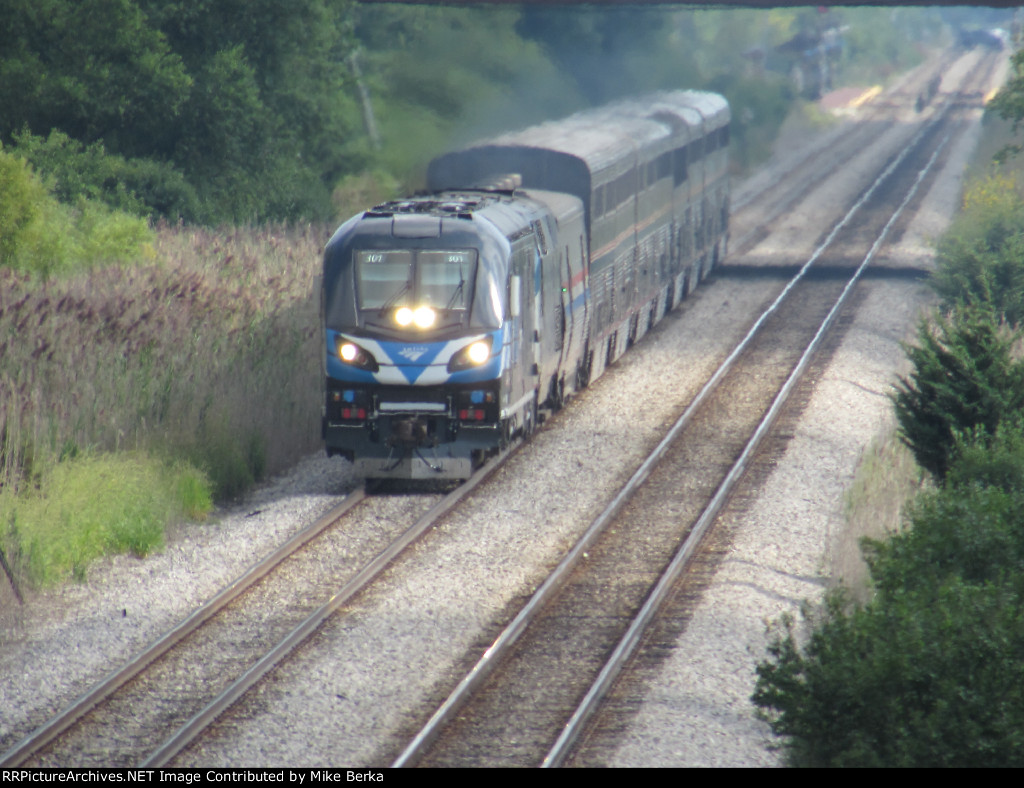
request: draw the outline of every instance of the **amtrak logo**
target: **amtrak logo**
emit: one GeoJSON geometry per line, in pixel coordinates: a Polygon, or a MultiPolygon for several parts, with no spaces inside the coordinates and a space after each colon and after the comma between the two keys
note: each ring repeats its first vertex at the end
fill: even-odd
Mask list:
{"type": "Polygon", "coordinates": [[[411,347],[405,347],[397,353],[411,362],[415,362],[427,352],[428,348],[421,346],[415,346],[411,347]]]}

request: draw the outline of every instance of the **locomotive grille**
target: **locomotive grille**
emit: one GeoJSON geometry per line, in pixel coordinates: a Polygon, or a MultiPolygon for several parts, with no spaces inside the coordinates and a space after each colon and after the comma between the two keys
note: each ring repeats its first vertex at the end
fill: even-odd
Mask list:
{"type": "Polygon", "coordinates": [[[446,393],[441,389],[430,387],[412,387],[381,387],[375,392],[379,402],[407,403],[412,402],[421,402],[445,405],[447,401],[446,393]]]}

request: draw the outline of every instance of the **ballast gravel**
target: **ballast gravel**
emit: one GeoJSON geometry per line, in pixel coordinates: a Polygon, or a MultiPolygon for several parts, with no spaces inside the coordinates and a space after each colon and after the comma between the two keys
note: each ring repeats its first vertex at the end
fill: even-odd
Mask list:
{"type": "MultiPolygon", "coordinates": [[[[388,574],[387,583],[350,616],[337,618],[214,727],[213,735],[174,765],[383,766],[409,731],[410,723],[457,673],[467,654],[482,648],[502,610],[531,592],[603,504],[603,491],[622,481],[669,421],[677,403],[688,401],[746,327],[737,315],[752,316],[767,297],[763,282],[720,277],[708,283],[549,424],[501,471],[486,495],[475,498],[388,574]]],[[[866,282],[862,310],[822,378],[783,457],[751,505],[736,514],[734,546],[702,597],[692,620],[656,679],[642,689],[640,708],[617,740],[604,743],[592,762],[615,766],[774,765],[779,762],[749,701],[756,662],[765,656],[765,622],[818,595],[829,578],[835,551],[852,549],[842,540],[842,500],[865,446],[892,428],[886,394],[904,358],[899,348],[927,295],[919,283],[866,282]]],[[[85,583],[44,592],[19,605],[5,586],[0,593],[0,752],[104,677],[116,665],[176,623],[250,565],[342,498],[353,484],[343,461],[314,456],[210,523],[183,525],[170,534],[166,549],[144,560],[116,556],[92,568],[85,583]]],[[[957,202],[961,169],[971,143],[967,138],[930,193],[891,264],[929,265],[928,241],[938,235],[957,202]]],[[[795,212],[786,223],[803,245],[818,218],[813,205],[795,212]]],[[[765,258],[795,252],[776,237],[765,258]]]]}

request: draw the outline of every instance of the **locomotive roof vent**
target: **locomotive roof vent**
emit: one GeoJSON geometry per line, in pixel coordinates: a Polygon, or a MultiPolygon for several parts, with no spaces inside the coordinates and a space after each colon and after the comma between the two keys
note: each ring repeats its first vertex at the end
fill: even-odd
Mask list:
{"type": "Polygon", "coordinates": [[[488,197],[480,195],[445,194],[439,195],[439,199],[425,199],[389,201],[376,206],[364,214],[365,218],[436,217],[471,219],[473,212],[480,209],[489,201],[488,197]]]}
{"type": "Polygon", "coordinates": [[[461,219],[472,219],[473,212],[484,208],[494,200],[488,195],[472,194],[460,195],[450,195],[445,202],[436,204],[436,210],[446,216],[454,216],[461,219]]]}

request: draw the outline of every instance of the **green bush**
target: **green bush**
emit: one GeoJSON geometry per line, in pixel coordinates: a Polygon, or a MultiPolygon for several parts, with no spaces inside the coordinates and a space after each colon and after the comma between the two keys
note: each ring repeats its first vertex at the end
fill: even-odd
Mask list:
{"type": "Polygon", "coordinates": [[[152,256],[153,235],[146,220],[107,208],[103,203],[79,198],[74,206],[63,204],[56,200],[43,182],[22,158],[0,149],[0,266],[29,271],[45,277],[103,264],[132,262],[152,256]]]}
{"type": "Polygon", "coordinates": [[[101,142],[87,146],[56,129],[45,138],[26,132],[14,135],[14,143],[7,150],[27,159],[34,169],[53,181],[53,195],[64,203],[75,204],[82,198],[103,203],[113,209],[138,216],[160,216],[175,220],[195,221],[201,215],[196,191],[173,166],[153,159],[130,159],[107,153],[101,142]]]}
{"type": "Polygon", "coordinates": [[[1024,233],[1019,232],[1009,236],[993,249],[985,238],[959,236],[947,238],[940,247],[937,269],[931,281],[946,307],[986,305],[1013,325],[1020,325],[1024,316],[1024,233]]]}
{"type": "Polygon", "coordinates": [[[938,317],[931,323],[923,319],[918,330],[918,345],[905,348],[914,368],[908,378],[900,378],[893,398],[902,438],[912,451],[918,463],[940,480],[945,477],[958,434],[979,426],[992,435],[1002,421],[1016,416],[1024,407],[1024,363],[1014,359],[1013,347],[1018,338],[989,309],[977,308],[957,310],[947,317],[938,317]]]}
{"type": "Polygon", "coordinates": [[[770,658],[760,664],[753,700],[776,734],[784,737],[788,762],[795,766],[1024,766],[1024,687],[1018,679],[1024,669],[1024,494],[1017,481],[1023,463],[1021,431],[1015,427],[990,438],[979,432],[958,442],[958,453],[943,488],[921,496],[909,512],[909,527],[885,542],[864,543],[876,594],[867,605],[851,607],[842,593],[832,593],[804,646],[791,619],[769,649],[770,658]],[[981,454],[988,449],[1001,460],[985,460],[981,454]]]}
{"type": "Polygon", "coordinates": [[[1019,325],[1024,317],[1024,203],[1012,177],[991,175],[972,185],[965,194],[963,209],[938,244],[936,271],[931,281],[947,309],[963,306],[985,305],[1012,325],[1019,325]]]}
{"type": "Polygon", "coordinates": [[[990,435],[980,427],[957,436],[944,486],[920,496],[908,512],[909,527],[884,542],[864,542],[875,595],[865,606],[850,606],[841,592],[831,595],[805,646],[791,619],[769,649],[769,659],[760,664],[753,700],[776,734],[781,736],[791,766],[1024,766],[1024,688],[1019,679],[1024,666],[1024,460],[1024,431],[1018,422],[1006,422],[990,435]]]}
{"type": "Polygon", "coordinates": [[[1000,424],[993,435],[988,435],[983,428],[979,427],[957,436],[953,450],[954,460],[946,476],[946,484],[955,487],[979,486],[986,487],[991,486],[1010,492],[1024,492],[1024,426],[1019,416],[1014,420],[1000,424]]]}
{"type": "Polygon", "coordinates": [[[204,520],[213,507],[213,495],[210,483],[202,472],[187,463],[179,463],[174,469],[173,476],[176,482],[176,498],[183,516],[193,521],[204,520]]]}
{"type": "Polygon", "coordinates": [[[254,429],[246,430],[229,427],[226,421],[218,424],[208,422],[194,444],[186,449],[190,462],[201,469],[211,485],[214,498],[223,501],[236,499],[264,478],[266,470],[266,445],[261,433],[254,429]]]}
{"type": "Polygon", "coordinates": [[[184,463],[171,466],[145,454],[126,453],[71,457],[39,473],[36,483],[16,493],[9,486],[0,491],[0,543],[17,572],[35,586],[45,586],[70,578],[83,579],[90,564],[107,553],[128,553],[142,558],[163,545],[166,526],[182,516],[203,517],[210,509],[210,492],[202,475],[184,463]]]}
{"type": "Polygon", "coordinates": [[[826,619],[814,631],[805,647],[799,648],[792,621],[770,649],[771,658],[757,666],[758,678],[753,699],[775,734],[786,737],[784,748],[790,766],[833,767],[1008,767],[1024,765],[1024,627],[1024,607],[1020,585],[970,585],[953,577],[937,588],[900,593],[846,614],[841,599],[832,598],[826,619]]]}
{"type": "Polygon", "coordinates": [[[23,250],[40,231],[40,225],[48,197],[45,187],[23,159],[10,155],[0,149],[0,265],[11,266],[17,261],[23,250]]]}
{"type": "Polygon", "coordinates": [[[1024,573],[1024,498],[1018,493],[1009,493],[996,487],[970,485],[946,488],[934,494],[922,496],[911,508],[911,529],[894,536],[884,543],[869,543],[869,563],[875,588],[887,598],[911,591],[926,591],[957,577],[974,584],[997,583],[1024,573]]]}

